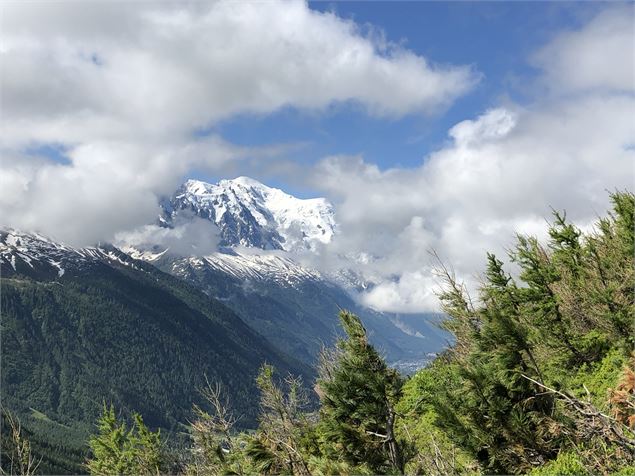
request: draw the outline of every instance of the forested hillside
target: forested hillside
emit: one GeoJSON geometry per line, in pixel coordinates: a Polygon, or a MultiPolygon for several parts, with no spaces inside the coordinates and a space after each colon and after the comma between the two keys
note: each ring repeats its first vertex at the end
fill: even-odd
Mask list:
{"type": "Polygon", "coordinates": [[[336,317],[339,309],[345,308],[355,312],[363,319],[371,340],[390,360],[409,359],[423,360],[427,353],[439,352],[445,345],[448,335],[432,323],[437,316],[431,315],[418,315],[409,320],[400,318],[407,323],[412,322],[421,337],[404,332],[391,321],[392,314],[377,312],[360,305],[341,287],[318,276],[290,261],[272,258],[273,263],[281,263],[285,266],[277,276],[252,277],[246,274],[236,276],[222,269],[210,265],[209,258],[174,258],[167,253],[152,264],[199,287],[207,294],[221,300],[253,328],[284,352],[313,366],[323,344],[332,345],[339,331],[336,317]]]}
{"type": "Polygon", "coordinates": [[[310,369],[282,354],[223,305],[183,282],[139,261],[135,266],[95,261],[86,271],[68,272],[60,278],[48,280],[33,279],[24,273],[2,278],[2,405],[20,417],[23,425],[32,435],[34,448],[47,455],[42,469],[47,472],[78,472],[76,464],[85,458],[85,442],[103,402],[113,403],[126,416],[133,410],[141,412],[152,427],[180,430],[191,416],[191,405],[202,400],[199,392],[206,380],[222,382],[240,410],[242,426],[254,426],[257,407],[253,400],[256,389],[254,380],[260,365],[266,361],[295,374],[310,375],[310,369]]]}

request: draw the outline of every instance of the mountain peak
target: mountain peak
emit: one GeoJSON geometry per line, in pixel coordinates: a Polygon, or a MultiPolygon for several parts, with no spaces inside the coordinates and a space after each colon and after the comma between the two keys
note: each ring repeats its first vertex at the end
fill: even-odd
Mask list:
{"type": "Polygon", "coordinates": [[[246,187],[263,188],[271,188],[252,178],[245,176],[239,176],[232,180],[224,180],[220,182],[228,182],[241,185],[246,187]]]}
{"type": "Polygon", "coordinates": [[[324,198],[300,199],[275,188],[271,188],[250,177],[241,176],[234,179],[226,179],[214,184],[192,179],[186,181],[169,202],[163,204],[164,214],[162,220],[169,224],[182,210],[190,210],[197,216],[211,221],[219,227],[221,236],[221,246],[240,246],[289,251],[314,250],[320,243],[329,243],[335,230],[334,214],[332,205],[324,198]]]}
{"type": "Polygon", "coordinates": [[[248,188],[260,188],[269,189],[271,188],[256,180],[246,176],[240,176],[233,179],[222,179],[216,184],[210,183],[196,179],[187,179],[183,184],[182,188],[193,193],[204,193],[209,192],[218,187],[230,187],[236,185],[248,188]]]}

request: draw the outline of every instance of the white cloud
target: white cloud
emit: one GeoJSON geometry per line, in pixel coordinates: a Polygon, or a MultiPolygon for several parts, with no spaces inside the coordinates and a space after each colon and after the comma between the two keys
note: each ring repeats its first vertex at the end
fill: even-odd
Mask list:
{"type": "Polygon", "coordinates": [[[493,141],[503,137],[512,130],[516,123],[516,117],[512,112],[505,109],[493,109],[480,117],[476,120],[465,120],[457,124],[449,130],[449,135],[454,141],[457,147],[468,147],[491,140],[493,141]]]}
{"type": "Polygon", "coordinates": [[[243,112],[267,113],[287,105],[304,108],[321,109],[339,101],[357,101],[373,114],[395,116],[437,110],[468,90],[479,77],[468,67],[432,67],[425,59],[407,50],[362,36],[356,24],[331,14],[313,11],[303,2],[228,2],[193,3],[144,2],[121,4],[68,2],[37,5],[10,2],[3,11],[2,88],[10,140],[80,141],[98,137],[136,138],[149,135],[176,135],[243,112]]]}
{"type": "Polygon", "coordinates": [[[582,29],[561,34],[557,38],[535,54],[533,61],[534,65],[544,70],[544,82],[548,88],[561,93],[573,93],[594,90],[608,90],[628,92],[635,92],[635,4],[629,3],[610,7],[601,13],[582,29]]]}
{"type": "MultiPolygon", "coordinates": [[[[587,98],[574,103],[544,104],[516,113],[515,125],[493,139],[490,128],[492,117],[511,117],[506,111],[494,110],[469,123],[470,139],[452,129],[453,143],[433,154],[419,168],[381,171],[357,157],[328,158],[319,165],[314,178],[315,184],[334,199],[341,231],[326,252],[348,257],[361,251],[377,258],[366,263],[353,264],[357,271],[378,284],[361,299],[377,309],[399,312],[434,310],[437,304],[431,292],[433,261],[427,251],[434,249],[455,268],[458,274],[476,288],[475,274],[484,266],[486,251],[493,251],[502,257],[513,242],[515,232],[528,233],[544,238],[551,207],[566,209],[569,217],[585,227],[608,208],[608,190],[633,188],[635,151],[628,147],[635,137],[635,126],[630,118],[635,107],[635,99],[628,96],[606,98],[587,98]]],[[[332,258],[323,258],[322,268],[337,267],[347,264],[332,258]]]]}
{"type": "Polygon", "coordinates": [[[210,254],[216,251],[220,238],[220,232],[216,224],[204,219],[182,212],[174,221],[171,228],[167,228],[156,225],[145,225],[134,230],[117,233],[114,243],[124,249],[131,247],[136,250],[160,253],[166,252],[178,256],[189,256],[193,255],[202,256],[210,254]]]}
{"type": "Polygon", "coordinates": [[[617,189],[633,190],[635,177],[635,120],[635,97],[626,90],[628,77],[619,72],[634,58],[632,44],[620,43],[602,59],[602,71],[583,77],[577,75],[588,70],[584,63],[600,55],[595,46],[624,33],[624,16],[610,10],[595,19],[581,31],[560,36],[542,50],[546,62],[544,74],[538,81],[552,81],[564,89],[559,95],[556,90],[528,105],[492,109],[475,118],[458,123],[449,131],[450,143],[427,157],[421,166],[410,169],[381,170],[359,157],[329,157],[316,167],[313,183],[334,200],[341,231],[318,264],[328,271],[351,263],[342,258],[363,254],[374,259],[353,262],[353,269],[377,285],[359,296],[363,302],[382,311],[411,312],[439,309],[433,293],[436,283],[433,276],[434,260],[427,252],[433,248],[466,281],[473,292],[478,286],[477,274],[484,267],[486,251],[493,251],[502,258],[513,244],[515,232],[528,233],[544,239],[551,208],[565,209],[569,218],[585,229],[609,208],[608,192],[617,189]],[[608,77],[606,70],[618,75],[608,77]]]}
{"type": "Polygon", "coordinates": [[[355,23],[328,13],[318,13],[299,1],[248,2],[66,2],[5,2],[2,6],[2,41],[0,48],[2,107],[2,169],[3,195],[11,194],[0,201],[0,216],[4,224],[41,231],[77,245],[111,239],[116,232],[153,221],[158,195],[171,192],[181,178],[194,168],[216,170],[238,159],[276,153],[273,149],[259,150],[235,147],[218,138],[194,139],[196,131],[239,113],[267,114],[286,106],[321,111],[336,104],[354,102],[371,114],[387,116],[434,112],[471,88],[480,77],[467,66],[435,66],[406,49],[386,43],[382,38],[363,36],[355,23]],[[69,164],[47,164],[20,153],[27,148],[52,143],[66,146],[69,164]]]}
{"type": "Polygon", "coordinates": [[[436,310],[438,306],[438,299],[435,293],[439,288],[439,282],[426,269],[419,271],[403,273],[398,281],[383,281],[361,296],[361,302],[365,305],[374,309],[402,313],[416,313],[429,310],[436,310]]]}
{"type": "Polygon", "coordinates": [[[67,152],[72,165],[53,164],[46,160],[24,156],[4,156],[0,175],[9,183],[3,190],[3,197],[0,201],[0,224],[31,230],[42,231],[63,241],[78,245],[94,244],[99,241],[110,241],[118,231],[133,229],[141,225],[154,222],[159,212],[158,198],[174,191],[185,174],[194,167],[201,170],[212,167],[220,167],[229,162],[247,157],[261,157],[276,153],[276,149],[236,147],[214,136],[194,142],[181,144],[161,143],[157,144],[114,141],[95,141],[78,144],[67,152]]]}

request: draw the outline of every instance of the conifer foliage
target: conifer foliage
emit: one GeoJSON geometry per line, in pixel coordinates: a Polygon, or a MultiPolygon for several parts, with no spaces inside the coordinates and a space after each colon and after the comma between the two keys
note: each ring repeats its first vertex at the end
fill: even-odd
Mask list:
{"type": "Polygon", "coordinates": [[[348,312],[341,312],[340,319],[347,336],[339,342],[337,348],[323,351],[320,376],[315,388],[320,400],[320,411],[311,411],[311,401],[302,380],[291,376],[281,379],[276,378],[274,368],[266,364],[262,368],[256,381],[260,392],[260,413],[258,430],[251,433],[237,433],[234,428],[236,421],[219,387],[210,387],[205,393],[210,409],[194,408],[198,418],[193,423],[193,451],[188,473],[204,475],[233,474],[291,474],[304,476],[312,474],[379,474],[404,472],[401,443],[395,434],[396,404],[400,396],[401,380],[396,371],[389,368],[379,354],[368,342],[365,330],[358,317],[348,312]]]}
{"type": "Polygon", "coordinates": [[[89,444],[92,452],[92,456],[87,464],[90,473],[96,475],[140,475],[161,474],[165,472],[165,456],[159,431],[153,432],[147,428],[139,414],[134,414],[131,428],[127,427],[126,423],[118,420],[116,416],[114,406],[104,406],[103,412],[98,422],[99,433],[90,439],[89,444]]]}
{"type": "Polygon", "coordinates": [[[397,372],[387,366],[385,362],[368,342],[366,332],[359,318],[349,312],[340,312],[340,321],[348,338],[338,341],[338,350],[329,363],[329,357],[323,357],[321,376],[317,384],[321,403],[319,431],[324,453],[327,458],[345,461],[353,465],[365,465],[374,473],[403,473],[403,462],[400,443],[396,438],[394,429],[396,414],[394,408],[399,398],[402,382],[397,372]]]}
{"type": "Polygon", "coordinates": [[[554,221],[548,230],[549,240],[545,246],[534,237],[520,235],[509,257],[520,269],[517,280],[505,272],[503,262],[491,254],[487,256],[487,267],[476,305],[452,274],[441,269],[447,284],[440,297],[448,319],[444,326],[456,334],[457,343],[445,356],[445,362],[421,372],[440,376],[439,368],[453,369],[458,385],[439,389],[435,396],[424,398],[437,409],[436,427],[443,429],[459,447],[469,451],[487,473],[524,473],[554,464],[566,450],[568,464],[575,458],[575,467],[588,467],[593,473],[614,471],[635,463],[635,440],[629,418],[632,410],[629,359],[634,334],[634,229],[635,197],[631,193],[619,192],[612,195],[613,212],[598,222],[592,232],[586,235],[567,221],[564,213],[554,212],[554,221]],[[621,384],[617,381],[622,365],[627,365],[621,384]]]}

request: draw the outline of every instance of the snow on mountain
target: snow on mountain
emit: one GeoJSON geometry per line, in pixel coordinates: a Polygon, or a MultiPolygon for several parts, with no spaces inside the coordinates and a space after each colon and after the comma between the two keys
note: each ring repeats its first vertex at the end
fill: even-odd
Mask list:
{"type": "Polygon", "coordinates": [[[169,254],[169,250],[157,253],[150,250],[141,250],[130,247],[122,247],[123,251],[133,258],[147,262],[164,269],[168,269],[171,274],[181,277],[186,276],[190,269],[202,270],[206,269],[216,271],[241,280],[269,282],[276,283],[280,285],[293,287],[305,281],[319,281],[325,278],[316,270],[304,267],[281,252],[266,252],[254,253],[244,248],[234,249],[227,249],[223,251],[199,256],[173,256],[169,254]]]}
{"type": "Polygon", "coordinates": [[[318,245],[330,242],[336,229],[333,206],[324,198],[300,199],[247,177],[239,177],[232,180],[221,180],[217,185],[195,180],[187,180],[177,191],[171,199],[162,201],[163,212],[162,222],[169,226],[176,216],[187,209],[202,218],[212,221],[219,226],[222,246],[230,247],[241,246],[272,250],[282,250],[292,252],[315,250],[318,245]]]}
{"type": "Polygon", "coordinates": [[[63,276],[67,273],[82,269],[100,262],[114,262],[128,266],[138,268],[133,259],[118,249],[110,245],[96,247],[74,248],[54,241],[37,233],[28,233],[8,228],[9,229],[0,229],[0,264],[3,268],[2,275],[7,276],[14,274],[43,275],[51,278],[63,276]]]}
{"type": "Polygon", "coordinates": [[[274,282],[283,286],[294,287],[298,284],[310,280],[317,281],[322,279],[320,274],[316,271],[305,268],[288,258],[270,254],[260,255],[233,253],[214,253],[214,254],[202,257],[192,257],[174,261],[172,265],[172,274],[179,276],[184,274],[181,268],[185,266],[199,269],[210,268],[242,280],[274,282]]]}
{"type": "Polygon", "coordinates": [[[342,268],[318,271],[296,260],[298,252],[315,252],[319,246],[330,243],[337,229],[333,206],[324,198],[300,199],[275,188],[269,187],[253,179],[244,176],[229,180],[222,180],[215,184],[189,179],[168,199],[162,201],[163,215],[159,218],[163,226],[178,228],[193,219],[192,215],[210,221],[218,226],[221,247],[215,252],[199,252],[193,247],[190,253],[176,252],[159,239],[155,244],[123,243],[117,244],[130,256],[159,266],[177,276],[184,277],[192,271],[209,270],[224,273],[232,277],[249,281],[271,282],[282,286],[295,287],[306,281],[322,282],[338,286],[353,296],[373,286],[373,282],[354,270],[356,264],[368,262],[374,258],[363,252],[342,257],[342,268]]]}
{"type": "MultiPolygon", "coordinates": [[[[147,244],[124,242],[118,244],[129,256],[149,262],[172,261],[172,274],[183,275],[182,270],[188,267],[214,269],[242,279],[272,280],[281,283],[298,283],[306,279],[328,281],[345,289],[354,294],[364,290],[371,285],[364,277],[345,266],[341,269],[320,272],[306,267],[295,260],[294,254],[301,252],[315,252],[319,246],[330,243],[337,229],[333,207],[325,198],[299,199],[278,189],[266,186],[256,180],[244,176],[229,180],[222,180],[215,184],[189,179],[170,198],[162,201],[163,214],[159,219],[163,226],[178,228],[195,216],[210,221],[218,226],[220,237],[220,249],[214,253],[197,253],[193,247],[191,253],[173,252],[166,243],[147,244]]],[[[361,251],[357,256],[343,257],[343,263],[349,261],[353,264],[371,259],[361,251]]]]}
{"type": "Polygon", "coordinates": [[[16,272],[20,269],[31,272],[36,268],[47,275],[60,277],[70,269],[76,269],[98,260],[117,260],[124,264],[132,266],[135,259],[155,264],[170,262],[171,273],[181,277],[186,267],[215,270],[239,279],[275,282],[279,285],[293,287],[305,281],[327,281],[352,291],[358,291],[365,288],[366,283],[352,271],[344,269],[323,274],[294,260],[293,254],[300,251],[313,251],[321,244],[329,244],[336,230],[333,206],[324,198],[300,199],[247,177],[240,177],[213,184],[189,179],[177,190],[171,199],[162,203],[164,213],[161,219],[168,227],[189,220],[188,213],[209,220],[219,227],[221,239],[219,252],[198,254],[194,248],[190,255],[175,252],[164,245],[140,246],[122,241],[117,243],[118,249],[109,245],[96,247],[72,248],[35,233],[23,233],[12,229],[0,230],[0,261],[8,272],[16,272]]]}

